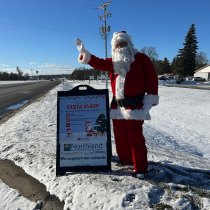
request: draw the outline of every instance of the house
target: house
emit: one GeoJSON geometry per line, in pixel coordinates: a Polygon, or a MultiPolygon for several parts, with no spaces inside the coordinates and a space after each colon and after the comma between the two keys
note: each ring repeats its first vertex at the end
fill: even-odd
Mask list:
{"type": "Polygon", "coordinates": [[[210,81],[210,64],[209,64],[205,66],[204,66],[201,68],[195,71],[194,76],[195,77],[201,77],[205,79],[207,80],[205,81],[210,81]]]}

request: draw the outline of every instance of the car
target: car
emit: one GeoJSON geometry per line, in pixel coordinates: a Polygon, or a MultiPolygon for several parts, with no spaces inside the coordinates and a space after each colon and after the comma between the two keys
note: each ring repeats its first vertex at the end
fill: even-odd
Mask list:
{"type": "Polygon", "coordinates": [[[160,79],[158,80],[167,80],[167,78],[163,76],[158,78],[160,79]]]}
{"type": "Polygon", "coordinates": [[[201,77],[194,77],[193,80],[199,82],[205,82],[207,80],[201,77]]]}
{"type": "Polygon", "coordinates": [[[51,77],[50,81],[54,81],[51,77]]]}

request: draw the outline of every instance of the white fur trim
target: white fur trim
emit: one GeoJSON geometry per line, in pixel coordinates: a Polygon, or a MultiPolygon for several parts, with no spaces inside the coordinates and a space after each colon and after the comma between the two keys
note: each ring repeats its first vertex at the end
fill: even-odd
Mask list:
{"type": "Polygon", "coordinates": [[[134,120],[151,120],[151,117],[148,110],[148,112],[143,111],[143,109],[128,110],[122,109],[122,110],[118,108],[116,109],[111,109],[110,112],[110,118],[113,119],[117,119],[134,120]]]}
{"type": "Polygon", "coordinates": [[[159,96],[158,95],[154,95],[150,94],[151,95],[145,95],[142,103],[157,104],[155,105],[159,104],[159,96]]]}
{"type": "Polygon", "coordinates": [[[83,55],[83,59],[81,60],[80,58],[82,54],[80,53],[78,58],[78,62],[82,64],[88,64],[89,60],[90,62],[91,55],[89,51],[85,49],[85,53],[83,55]]]}
{"type": "Polygon", "coordinates": [[[134,57],[136,53],[137,55],[138,51],[135,47],[134,49],[134,46],[133,41],[130,35],[126,33],[119,33],[115,32],[113,35],[113,37],[111,41],[112,48],[111,53],[112,57],[115,49],[115,46],[118,42],[123,41],[127,42],[128,45],[130,49],[132,55],[131,62],[131,63],[135,60],[134,57]]]}
{"type": "Polygon", "coordinates": [[[121,33],[115,32],[113,35],[113,37],[111,41],[111,45],[115,47],[116,43],[118,43],[120,41],[124,41],[128,43],[129,42],[131,42],[132,44],[133,41],[130,35],[126,33],[121,33]]]}
{"type": "Polygon", "coordinates": [[[115,88],[116,92],[116,99],[120,99],[119,98],[123,99],[124,97],[125,82],[126,74],[119,74],[116,80],[115,88]]]}

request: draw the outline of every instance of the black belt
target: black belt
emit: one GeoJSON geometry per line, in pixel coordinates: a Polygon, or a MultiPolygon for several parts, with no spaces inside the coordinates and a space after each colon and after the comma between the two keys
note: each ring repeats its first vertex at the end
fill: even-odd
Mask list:
{"type": "Polygon", "coordinates": [[[114,95],[112,101],[112,102],[120,107],[125,107],[125,108],[130,106],[131,105],[136,105],[140,104],[143,100],[145,94],[141,94],[133,97],[129,97],[122,99],[118,99],[114,98],[114,95]]]}

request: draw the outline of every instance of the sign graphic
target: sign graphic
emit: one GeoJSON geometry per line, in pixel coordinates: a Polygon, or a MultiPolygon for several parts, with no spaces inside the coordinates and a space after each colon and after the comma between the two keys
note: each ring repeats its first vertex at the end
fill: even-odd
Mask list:
{"type": "Polygon", "coordinates": [[[107,141],[107,127],[106,104],[106,95],[89,95],[87,96],[61,97],[59,101],[60,105],[60,114],[59,143],[68,143],[78,141],[107,141]],[[69,133],[66,128],[70,128],[73,131],[70,136],[69,133]],[[72,117],[66,117],[70,115],[72,117]]]}

